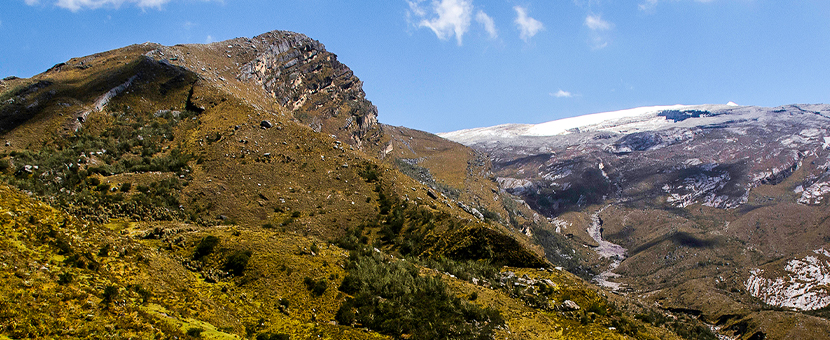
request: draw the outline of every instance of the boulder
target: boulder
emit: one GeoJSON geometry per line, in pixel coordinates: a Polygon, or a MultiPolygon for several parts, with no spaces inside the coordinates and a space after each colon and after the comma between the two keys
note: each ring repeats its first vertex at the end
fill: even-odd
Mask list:
{"type": "Polygon", "coordinates": [[[573,301],[571,300],[566,300],[560,305],[560,309],[564,311],[573,311],[581,309],[581,307],[573,301]]]}

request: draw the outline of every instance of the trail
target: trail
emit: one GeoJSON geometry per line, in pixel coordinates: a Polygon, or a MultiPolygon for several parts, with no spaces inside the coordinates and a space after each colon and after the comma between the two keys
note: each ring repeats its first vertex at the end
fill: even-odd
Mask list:
{"type": "Polygon", "coordinates": [[[600,245],[594,249],[602,258],[610,258],[612,262],[608,269],[593,278],[594,281],[601,286],[611,289],[615,291],[621,289],[624,284],[608,280],[613,278],[621,276],[613,272],[625,258],[626,249],[619,245],[603,240],[601,235],[602,229],[602,221],[598,215],[611,205],[607,205],[600,209],[591,216],[592,223],[586,230],[590,236],[600,245]]]}

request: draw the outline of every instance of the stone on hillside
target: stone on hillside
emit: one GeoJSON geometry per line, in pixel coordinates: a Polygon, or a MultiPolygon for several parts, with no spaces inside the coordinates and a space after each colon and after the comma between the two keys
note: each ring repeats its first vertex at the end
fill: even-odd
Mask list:
{"type": "Polygon", "coordinates": [[[270,121],[266,120],[263,120],[260,124],[261,127],[266,129],[269,128],[273,127],[273,125],[270,121]]]}
{"type": "Polygon", "coordinates": [[[577,304],[574,302],[570,300],[565,300],[560,306],[561,309],[565,311],[572,311],[579,310],[581,307],[577,304]]]}

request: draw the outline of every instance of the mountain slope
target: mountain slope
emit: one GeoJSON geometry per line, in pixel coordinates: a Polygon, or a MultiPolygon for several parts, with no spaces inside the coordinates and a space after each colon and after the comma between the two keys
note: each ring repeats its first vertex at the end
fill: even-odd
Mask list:
{"type": "Polygon", "coordinates": [[[574,267],[583,265],[563,236],[545,234],[561,253],[552,257],[533,244],[531,228],[553,228],[516,198],[499,191],[489,176],[489,162],[471,149],[423,132],[377,124],[375,108],[366,100],[357,78],[319,43],[301,34],[275,31],[249,39],[240,38],[214,44],[164,46],[148,43],[69,60],[31,79],[4,79],[0,96],[0,164],[2,223],[2,300],[5,307],[0,332],[14,338],[160,337],[251,338],[547,338],[555,333],[567,338],[675,337],[675,332],[701,329],[694,319],[670,324],[638,320],[634,314],[667,316],[643,305],[605,294],[571,274],[555,269],[545,258],[571,259],[574,267]]]}
{"type": "MultiPolygon", "coordinates": [[[[742,324],[728,329],[726,333],[749,337],[760,333],[775,339],[784,331],[771,326],[771,313],[752,314],[752,311],[783,307],[806,311],[824,307],[828,295],[822,274],[830,266],[823,254],[830,240],[827,234],[826,182],[829,175],[830,105],[792,105],[775,108],[746,107],[731,105],[701,105],[640,108],[566,119],[530,126],[510,125],[440,134],[491,155],[495,174],[502,187],[526,200],[536,210],[563,227],[559,230],[594,248],[608,240],[625,251],[596,254],[599,267],[594,272],[596,282],[660,303],[665,308],[701,313],[708,321],[727,325],[742,324]],[[746,317],[752,321],[736,321],[746,317]]],[[[800,334],[810,337],[828,332],[828,320],[791,312],[789,316],[814,325],[800,334]]]]}

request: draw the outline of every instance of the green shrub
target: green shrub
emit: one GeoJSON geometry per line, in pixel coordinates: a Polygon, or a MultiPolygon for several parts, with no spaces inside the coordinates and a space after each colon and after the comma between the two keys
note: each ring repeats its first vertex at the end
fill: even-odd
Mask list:
{"type": "Polygon", "coordinates": [[[275,334],[271,333],[261,333],[256,336],[256,340],[290,340],[290,336],[286,334],[280,333],[275,334]]]}
{"type": "Polygon", "coordinates": [[[63,285],[71,283],[73,281],[73,277],[70,272],[66,272],[58,274],[58,281],[57,281],[59,285],[63,285]]]}
{"type": "Polygon", "coordinates": [[[109,285],[110,286],[106,286],[102,295],[102,302],[106,304],[110,304],[118,297],[119,293],[119,289],[115,286],[109,285]]]}
{"type": "Polygon", "coordinates": [[[201,328],[189,328],[186,333],[186,335],[192,337],[197,338],[201,338],[201,334],[204,330],[201,328]]]}
{"type": "Polygon", "coordinates": [[[497,310],[480,307],[462,300],[449,292],[446,284],[437,277],[419,275],[419,269],[408,262],[391,260],[363,246],[360,250],[351,251],[347,268],[348,273],[342,282],[340,290],[350,295],[341,306],[334,318],[341,324],[348,325],[355,322],[374,330],[397,338],[408,337],[415,339],[485,339],[492,338],[496,327],[503,325],[504,321],[497,310]]]}
{"type": "Polygon", "coordinates": [[[250,259],[252,252],[248,250],[239,250],[230,255],[226,258],[226,262],[224,266],[224,270],[235,276],[241,276],[244,272],[250,259]]]}
{"type": "Polygon", "coordinates": [[[314,280],[309,277],[304,277],[304,283],[307,289],[311,291],[314,295],[318,296],[322,296],[325,292],[328,286],[327,279],[314,280]]]}
{"type": "Polygon", "coordinates": [[[218,237],[211,235],[207,235],[209,236],[204,237],[197,246],[195,250],[193,255],[194,259],[198,260],[212,253],[215,247],[220,243],[220,239],[218,237]]]}
{"type": "Polygon", "coordinates": [[[112,247],[110,244],[106,244],[100,248],[98,254],[99,257],[107,257],[112,249],[112,247]]]}

